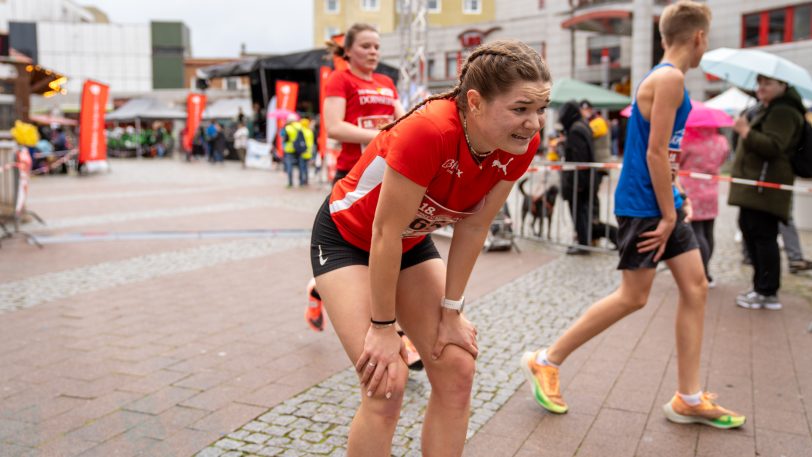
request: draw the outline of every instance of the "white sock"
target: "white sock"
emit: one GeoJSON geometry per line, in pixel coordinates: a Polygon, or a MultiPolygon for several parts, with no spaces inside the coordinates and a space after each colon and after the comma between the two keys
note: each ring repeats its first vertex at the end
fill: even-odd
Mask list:
{"type": "Polygon", "coordinates": [[[703,391],[702,390],[690,395],[678,392],[678,394],[684,402],[690,406],[698,406],[701,402],[703,391]]]}
{"type": "Polygon", "coordinates": [[[548,360],[547,355],[547,349],[545,349],[538,352],[537,353],[535,362],[542,365],[552,366],[556,368],[560,367],[556,364],[548,360]]]}

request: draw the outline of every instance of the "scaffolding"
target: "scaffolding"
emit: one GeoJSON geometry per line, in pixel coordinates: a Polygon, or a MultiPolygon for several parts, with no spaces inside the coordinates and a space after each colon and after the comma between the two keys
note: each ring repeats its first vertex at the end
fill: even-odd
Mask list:
{"type": "Polygon", "coordinates": [[[428,33],[427,12],[427,0],[397,0],[398,10],[398,26],[401,44],[399,90],[404,106],[407,110],[424,99],[428,95],[426,55],[428,33]]]}

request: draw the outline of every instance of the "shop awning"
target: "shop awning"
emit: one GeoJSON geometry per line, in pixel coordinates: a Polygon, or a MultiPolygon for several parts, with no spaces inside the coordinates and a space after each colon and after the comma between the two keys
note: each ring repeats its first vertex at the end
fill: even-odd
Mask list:
{"type": "Polygon", "coordinates": [[[186,112],[176,107],[171,106],[158,100],[147,98],[139,98],[137,99],[132,99],[110,114],[106,115],[106,121],[135,121],[136,119],[143,120],[171,120],[186,119],[186,112]]]}
{"type": "Polygon", "coordinates": [[[561,23],[561,27],[565,29],[573,29],[583,31],[599,32],[603,34],[624,35],[631,35],[632,27],[632,12],[625,10],[603,10],[599,11],[593,11],[576,15],[568,19],[561,23]]]}

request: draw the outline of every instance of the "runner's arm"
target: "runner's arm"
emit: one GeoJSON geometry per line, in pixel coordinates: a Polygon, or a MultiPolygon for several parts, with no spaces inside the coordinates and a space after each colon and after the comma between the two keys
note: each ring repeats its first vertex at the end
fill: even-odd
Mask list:
{"type": "Polygon", "coordinates": [[[651,107],[650,124],[651,124],[646,158],[656,199],[663,219],[671,222],[676,221],[676,212],[673,197],[671,169],[669,161],[669,144],[677,111],[683,100],[684,90],[684,76],[677,69],[659,74],[657,81],[653,81],[654,87],[651,107]]]}
{"type": "Polygon", "coordinates": [[[346,112],[346,99],[339,97],[326,97],[324,101],[324,121],[328,137],[341,142],[350,143],[367,144],[378,134],[378,130],[365,129],[345,121],[344,119],[346,112]]]}
{"type": "MultiPolygon", "coordinates": [[[[445,296],[449,299],[458,300],[462,297],[477,257],[481,251],[493,220],[503,205],[513,187],[514,181],[499,181],[486,197],[485,204],[481,210],[455,224],[448,259],[445,296]]],[[[444,313],[450,312],[444,309],[444,313]]]]}
{"type": "Polygon", "coordinates": [[[426,189],[402,175],[387,165],[385,170],[378,203],[373,223],[369,265],[372,304],[371,309],[371,319],[383,321],[395,319],[395,299],[402,255],[402,243],[401,234],[414,218],[426,189]]]}

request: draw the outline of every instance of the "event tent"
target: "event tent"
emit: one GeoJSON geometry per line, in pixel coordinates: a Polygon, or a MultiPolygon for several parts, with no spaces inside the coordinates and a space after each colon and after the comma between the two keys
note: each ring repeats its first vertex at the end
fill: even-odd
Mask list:
{"type": "Polygon", "coordinates": [[[155,99],[149,98],[137,98],[129,101],[113,112],[105,116],[105,121],[120,121],[127,122],[157,120],[177,120],[186,118],[186,111],[155,99]]]}
{"type": "MultiPolygon", "coordinates": [[[[228,77],[248,76],[251,84],[251,103],[258,103],[264,107],[275,94],[275,85],[278,80],[298,82],[299,86],[299,99],[300,105],[309,105],[309,109],[315,112],[319,111],[319,71],[322,66],[332,67],[332,56],[324,47],[295,53],[244,60],[215,65],[202,68],[197,71],[197,78],[205,80],[228,77]]],[[[376,71],[390,77],[397,84],[400,69],[380,62],[376,71]]]]}
{"type": "Polygon", "coordinates": [[[231,98],[229,99],[220,99],[208,105],[203,114],[203,119],[236,119],[241,108],[245,118],[249,118],[254,114],[251,105],[251,100],[247,98],[231,98]]]}
{"type": "Polygon", "coordinates": [[[552,89],[550,107],[557,108],[570,100],[574,100],[579,101],[584,99],[588,100],[596,109],[608,109],[613,110],[622,109],[631,103],[631,98],[613,91],[605,89],[595,85],[568,78],[563,78],[555,80],[552,89]]]}

